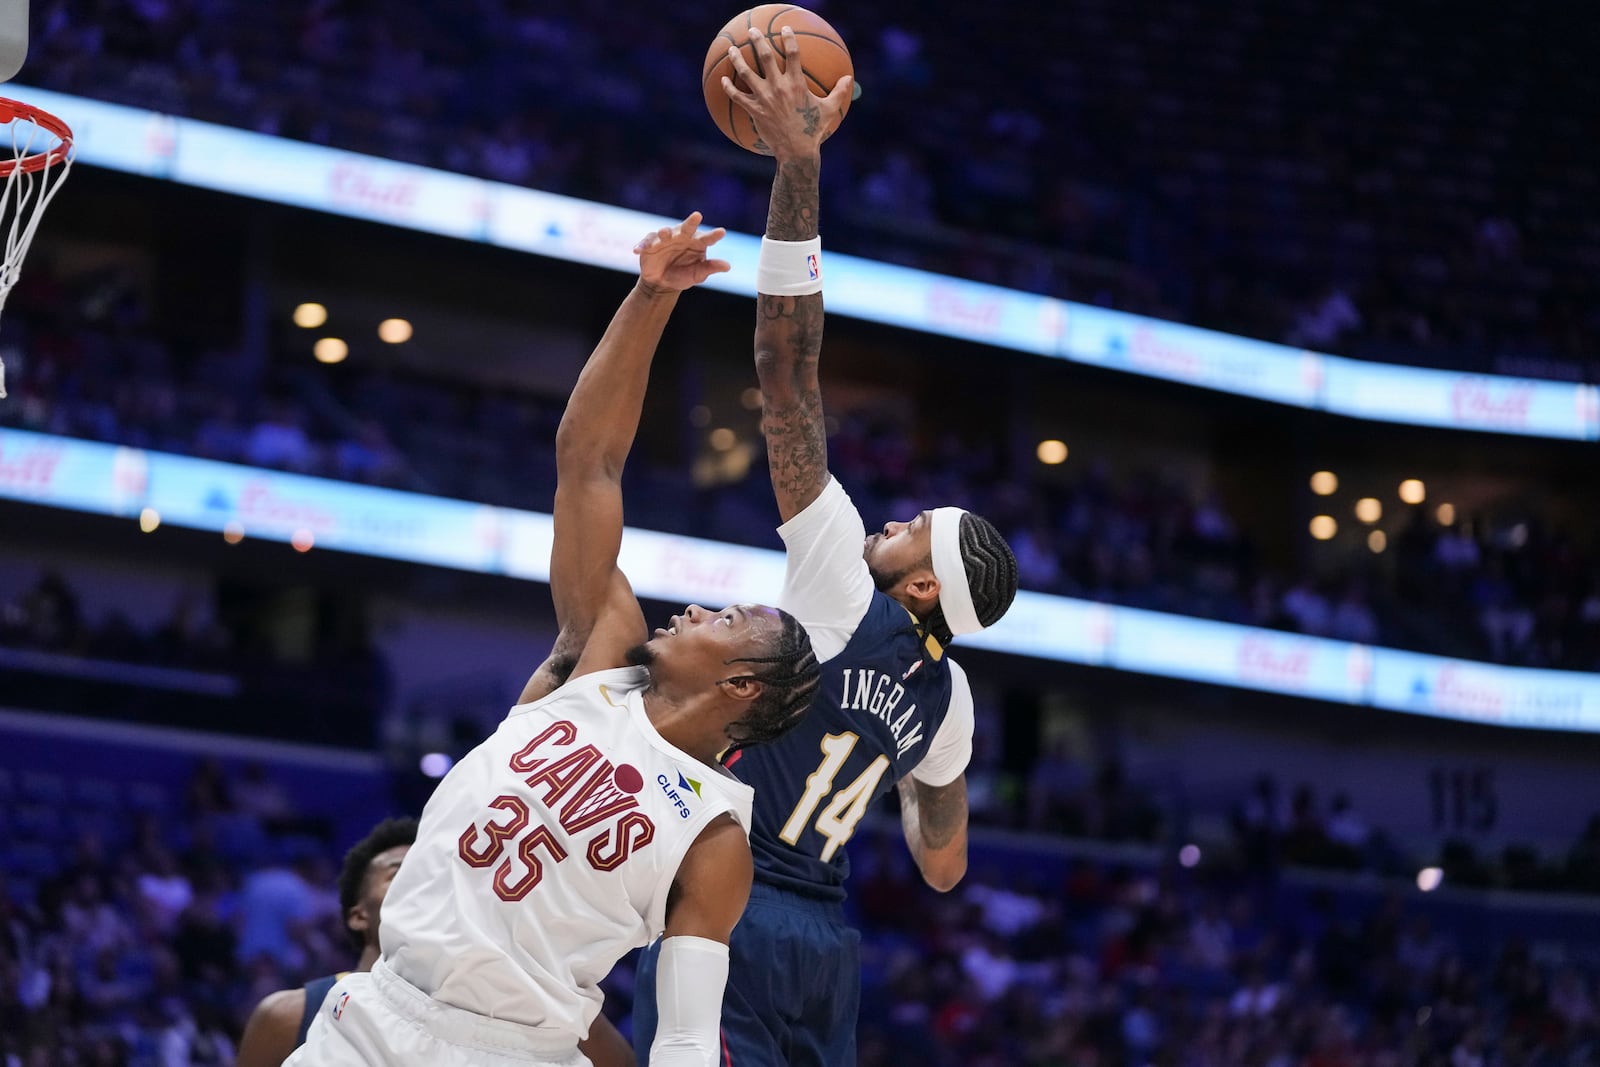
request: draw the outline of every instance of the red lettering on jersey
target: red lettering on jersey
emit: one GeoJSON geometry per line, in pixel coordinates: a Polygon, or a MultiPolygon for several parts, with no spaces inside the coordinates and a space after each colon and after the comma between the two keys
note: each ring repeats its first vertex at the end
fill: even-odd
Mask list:
{"type": "Polygon", "coordinates": [[[548,826],[540,825],[519,842],[518,856],[526,867],[526,873],[514,883],[508,881],[511,870],[511,863],[509,859],[502,862],[496,872],[493,883],[495,891],[501,899],[511,902],[521,901],[543,878],[543,863],[534,853],[535,849],[544,846],[555,863],[566,859],[567,853],[548,826]]]}
{"type": "Polygon", "coordinates": [[[599,750],[593,745],[585,745],[541,767],[525,779],[527,785],[537,791],[541,786],[546,789],[542,802],[548,806],[552,805],[578,783],[603,758],[599,750]]]}
{"type": "Polygon", "coordinates": [[[651,819],[641,811],[630,811],[619,820],[613,829],[604,831],[589,841],[586,854],[591,866],[598,871],[610,871],[621,865],[635,851],[642,848],[653,840],[655,827],[651,819]]]}
{"type": "Polygon", "coordinates": [[[526,828],[530,820],[530,810],[522,799],[514,795],[501,795],[489,804],[490,808],[508,812],[511,817],[504,823],[486,822],[482,831],[489,839],[481,847],[475,844],[479,831],[476,825],[470,826],[463,832],[458,843],[458,854],[471,867],[487,867],[500,856],[504,848],[504,842],[526,828]]]}
{"type": "Polygon", "coordinates": [[[598,769],[571,798],[560,811],[559,818],[562,827],[570,834],[575,834],[619,813],[637,807],[637,800],[617,786],[614,780],[613,766],[609,760],[603,760],[598,769]]]}
{"type": "Polygon", "coordinates": [[[577,729],[573,723],[563,720],[550,725],[510,758],[509,765],[513,771],[525,774],[536,770],[545,762],[544,757],[535,757],[534,753],[540,748],[548,744],[559,746],[571,745],[577,738],[577,729]]]}

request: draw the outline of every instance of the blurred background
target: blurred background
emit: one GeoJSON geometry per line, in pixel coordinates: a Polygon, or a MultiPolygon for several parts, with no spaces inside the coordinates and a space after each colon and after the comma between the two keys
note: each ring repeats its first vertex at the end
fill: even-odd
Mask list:
{"type": "MultiPolygon", "coordinates": [[[[851,914],[864,930],[862,1064],[1542,1067],[1600,1060],[1600,544],[1595,517],[1600,248],[1592,133],[1600,116],[1600,19],[1538,17],[1536,7],[1159,1],[921,6],[816,3],[850,44],[864,95],[825,154],[822,228],[832,259],[824,378],[831,466],[872,526],[947,502],[983,512],[1009,537],[1027,593],[1005,626],[958,653],[977,696],[971,873],[945,897],[921,886],[887,809],[852,841],[851,914]]],[[[708,39],[733,12],[698,1],[586,11],[508,0],[439,3],[33,2],[29,65],[3,93],[47,104],[78,130],[80,161],[44,223],[0,324],[8,398],[0,402],[0,1063],[228,1065],[246,1015],[262,995],[350,965],[333,886],[340,854],[383,815],[419,812],[435,780],[503,715],[555,636],[544,570],[556,424],[577,371],[629,283],[627,247],[659,218],[702,209],[710,223],[759,235],[772,167],[719,137],[695,88],[708,39]]],[[[626,487],[634,579],[656,620],[683,604],[775,596],[775,514],[758,430],[748,287],[686,296],[662,346],[626,487]]],[[[627,1031],[633,969],[627,960],[608,983],[607,1011],[627,1031]]]]}

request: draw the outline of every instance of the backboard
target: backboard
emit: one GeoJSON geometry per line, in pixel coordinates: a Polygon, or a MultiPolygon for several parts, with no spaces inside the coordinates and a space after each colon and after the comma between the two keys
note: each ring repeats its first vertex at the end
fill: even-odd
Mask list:
{"type": "Polygon", "coordinates": [[[25,60],[28,48],[28,0],[0,0],[0,82],[8,81],[17,75],[25,60]]]}

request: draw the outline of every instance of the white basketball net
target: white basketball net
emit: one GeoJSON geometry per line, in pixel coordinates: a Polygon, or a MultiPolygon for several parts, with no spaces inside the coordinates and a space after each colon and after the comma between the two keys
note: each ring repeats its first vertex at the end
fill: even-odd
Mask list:
{"type": "MultiPolygon", "coordinates": [[[[21,265],[46,209],[59,190],[71,168],[74,147],[69,134],[66,138],[27,117],[12,111],[12,118],[3,128],[11,143],[11,155],[8,160],[0,146],[0,168],[10,165],[9,173],[0,178],[0,228],[4,234],[3,260],[0,264],[0,313],[19,277],[21,265]]],[[[4,367],[0,362],[0,398],[5,398],[4,367]]]]}

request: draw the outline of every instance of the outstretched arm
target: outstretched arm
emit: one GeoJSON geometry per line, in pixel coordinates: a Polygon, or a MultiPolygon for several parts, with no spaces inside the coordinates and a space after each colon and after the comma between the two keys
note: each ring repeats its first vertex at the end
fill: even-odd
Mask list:
{"type": "MultiPolygon", "coordinates": [[[[818,375],[823,329],[823,299],[820,292],[801,296],[777,295],[759,292],[754,356],[762,395],[762,429],[766,438],[771,478],[782,520],[786,522],[816,499],[828,482],[826,438],[818,375]]],[[[837,127],[851,82],[843,78],[826,99],[812,95],[799,60],[799,45],[791,29],[783,28],[784,70],[779,71],[771,43],[757,30],[750,31],[759,62],[770,77],[758,76],[734,49],[734,67],[751,91],[742,92],[724,78],[724,90],[747,110],[777,163],[765,236],[774,241],[799,242],[818,237],[820,144],[837,127]]]]}
{"type": "Polygon", "coordinates": [[[726,262],[707,259],[706,250],[724,235],[721,229],[697,233],[701,215],[694,213],[679,226],[650,235],[636,247],[641,259],[639,280],[623,302],[578,378],[556,435],[557,481],[550,583],[559,633],[554,650],[523,691],[522,702],[540,698],[569,677],[619,665],[626,650],[647,637],[641,610],[617,564],[623,528],[622,470],[637,431],[653,355],[681,291],[729,268],[726,262]]]}

